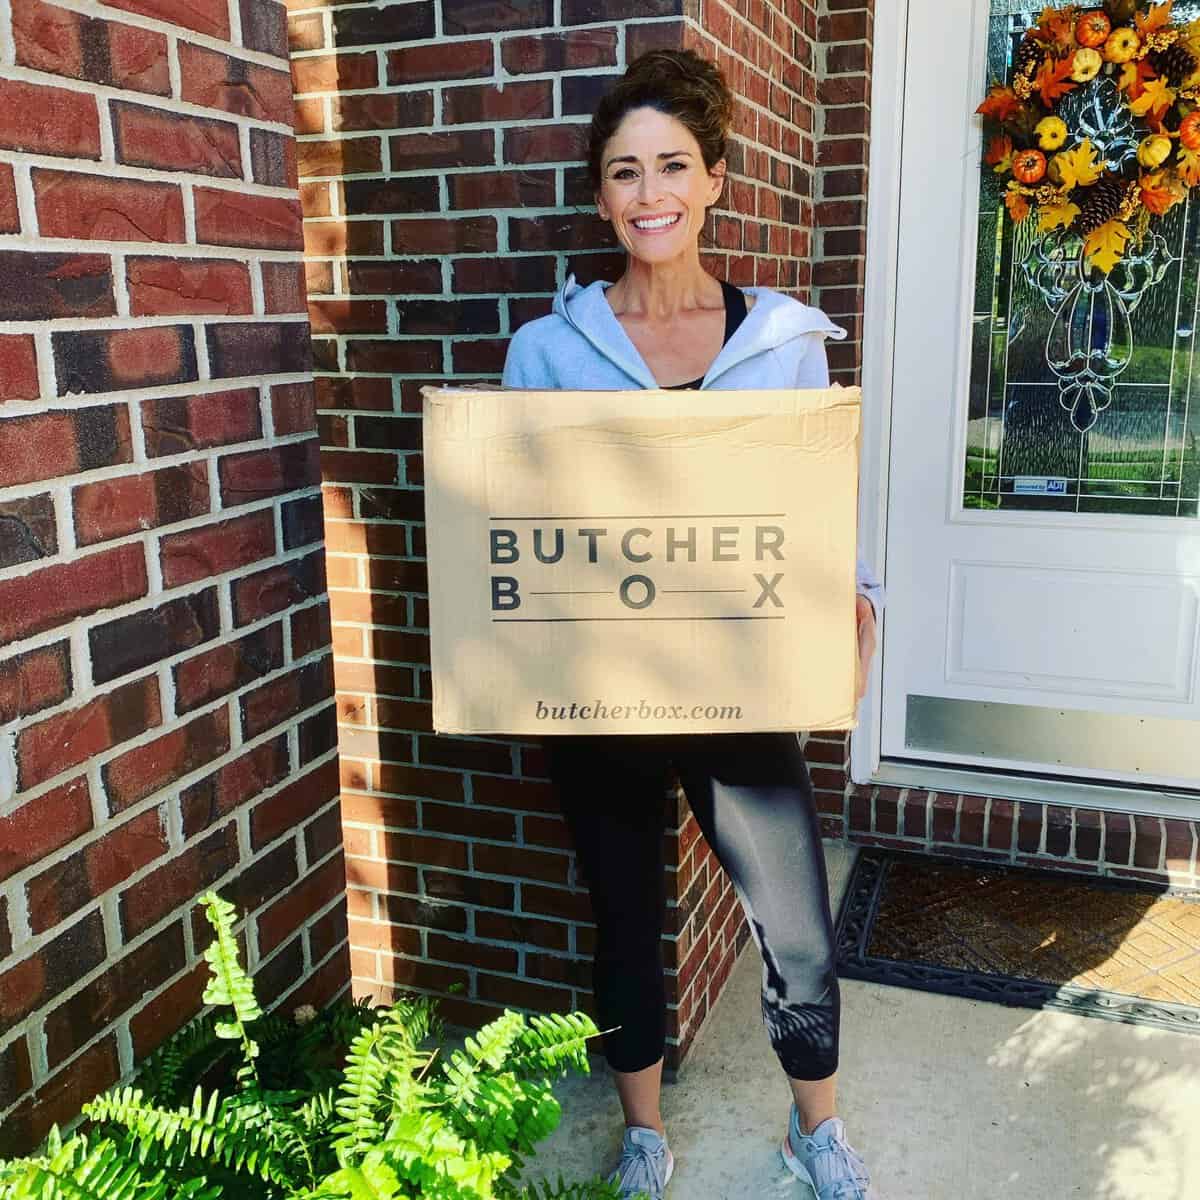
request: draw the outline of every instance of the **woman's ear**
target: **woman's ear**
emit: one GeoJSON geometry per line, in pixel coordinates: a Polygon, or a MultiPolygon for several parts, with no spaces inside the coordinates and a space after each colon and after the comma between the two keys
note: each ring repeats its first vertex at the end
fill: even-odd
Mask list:
{"type": "Polygon", "coordinates": [[[598,190],[594,195],[598,213],[601,219],[607,221],[611,219],[609,211],[600,192],[598,190]]]}
{"type": "Polygon", "coordinates": [[[710,169],[709,174],[712,187],[707,205],[715,204],[722,194],[727,170],[727,162],[723,157],[710,169]]]}

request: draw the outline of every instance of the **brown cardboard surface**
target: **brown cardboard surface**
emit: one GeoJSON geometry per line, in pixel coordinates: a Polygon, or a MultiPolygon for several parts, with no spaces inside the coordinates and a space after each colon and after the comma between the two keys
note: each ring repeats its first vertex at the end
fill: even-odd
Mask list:
{"type": "Polygon", "coordinates": [[[860,396],[859,389],[740,391],[531,392],[425,388],[424,438],[435,729],[441,732],[527,735],[734,732],[854,727],[855,719],[855,556],[860,396]]]}

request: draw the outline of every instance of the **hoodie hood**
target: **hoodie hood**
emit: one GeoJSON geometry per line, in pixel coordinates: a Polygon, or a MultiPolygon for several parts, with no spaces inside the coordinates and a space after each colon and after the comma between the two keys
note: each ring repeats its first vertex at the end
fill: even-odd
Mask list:
{"type": "MultiPolygon", "coordinates": [[[[803,304],[770,289],[750,287],[743,290],[756,301],[744,321],[710,366],[701,385],[706,387],[727,371],[750,359],[779,349],[798,338],[818,334],[837,340],[846,338],[846,331],[835,324],[820,310],[803,304]]],[[[599,280],[582,288],[571,274],[556,295],[552,310],[588,341],[597,352],[644,388],[656,388],[655,380],[611,308],[605,294],[609,284],[599,280]]]]}

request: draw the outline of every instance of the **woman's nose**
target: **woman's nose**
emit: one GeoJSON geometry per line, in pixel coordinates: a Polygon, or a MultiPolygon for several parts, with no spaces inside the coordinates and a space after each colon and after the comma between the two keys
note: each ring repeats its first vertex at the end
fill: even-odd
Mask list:
{"type": "Polygon", "coordinates": [[[656,172],[646,172],[642,175],[639,187],[639,199],[644,203],[655,203],[664,195],[661,180],[656,172]]]}

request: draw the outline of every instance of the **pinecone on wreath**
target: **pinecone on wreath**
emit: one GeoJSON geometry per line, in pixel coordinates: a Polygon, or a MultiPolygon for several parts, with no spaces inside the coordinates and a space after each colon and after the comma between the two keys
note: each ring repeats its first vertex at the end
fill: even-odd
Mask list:
{"type": "Polygon", "coordinates": [[[1177,42],[1162,51],[1154,52],[1149,56],[1151,63],[1159,74],[1165,77],[1172,87],[1177,87],[1196,71],[1198,64],[1194,55],[1183,45],[1177,42]]]}
{"type": "Polygon", "coordinates": [[[1103,225],[1117,217],[1125,198],[1126,184],[1118,175],[1106,174],[1097,183],[1086,190],[1086,194],[1080,205],[1081,211],[1075,222],[1075,227],[1078,233],[1086,237],[1103,225]]]}
{"type": "Polygon", "coordinates": [[[1044,56],[1044,49],[1032,38],[1027,37],[1020,43],[1015,57],[1014,66],[1015,75],[1019,78],[1033,79],[1040,67],[1044,56]]]}

